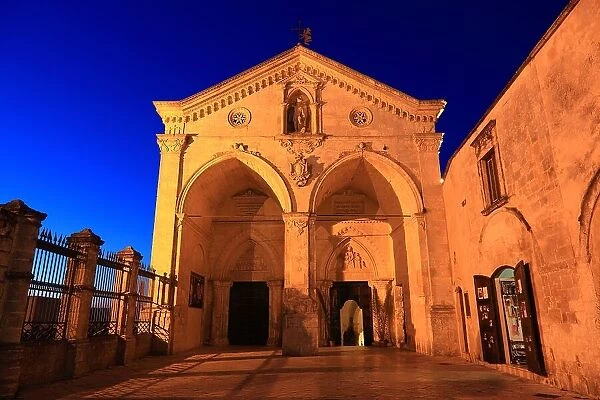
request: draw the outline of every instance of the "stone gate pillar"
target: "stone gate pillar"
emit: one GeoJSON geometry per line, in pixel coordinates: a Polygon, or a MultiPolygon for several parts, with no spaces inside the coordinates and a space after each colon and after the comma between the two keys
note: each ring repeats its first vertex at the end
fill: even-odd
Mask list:
{"type": "Polygon", "coordinates": [[[374,340],[379,343],[391,340],[391,323],[393,311],[392,310],[393,304],[391,300],[391,280],[376,280],[368,282],[372,290],[372,302],[373,326],[374,340]]]}
{"type": "Polygon", "coordinates": [[[284,213],[283,217],[285,225],[285,261],[283,302],[284,306],[284,320],[282,344],[282,351],[284,355],[297,356],[313,355],[317,353],[318,345],[318,305],[315,299],[309,297],[310,267],[310,236],[312,235],[313,221],[308,213],[284,213]]]}
{"type": "Polygon", "coordinates": [[[331,310],[330,291],[333,284],[332,280],[323,280],[318,282],[318,300],[320,304],[320,316],[319,320],[320,330],[320,340],[319,342],[321,346],[327,346],[328,342],[331,338],[330,326],[331,322],[331,310]]]}
{"type": "Polygon", "coordinates": [[[125,297],[124,302],[126,306],[123,309],[119,323],[120,332],[118,358],[119,363],[125,365],[132,361],[135,357],[136,337],[134,334],[134,327],[138,294],[137,289],[138,274],[142,258],[142,255],[132,247],[128,246],[117,253],[118,257],[128,263],[130,267],[127,280],[127,286],[125,289],[125,297]]]}
{"type": "Polygon", "coordinates": [[[279,280],[275,281],[268,281],[267,284],[269,288],[269,334],[267,342],[268,345],[279,345],[281,342],[281,324],[282,304],[283,282],[279,280]]]}
{"type": "Polygon", "coordinates": [[[228,345],[228,328],[229,306],[230,291],[232,286],[232,281],[213,281],[213,313],[212,311],[213,318],[212,331],[211,335],[212,339],[212,344],[219,346],[228,345]]]}
{"type": "Polygon", "coordinates": [[[28,291],[32,277],[32,267],[39,229],[42,221],[46,218],[46,214],[33,210],[19,200],[15,200],[0,206],[0,373],[0,398],[13,398],[18,388],[23,356],[23,348],[20,343],[22,329],[26,311],[28,291]]]}
{"type": "Polygon", "coordinates": [[[421,249],[427,251],[423,259],[423,270],[427,273],[425,285],[429,288],[427,307],[430,328],[431,354],[436,355],[458,355],[458,335],[455,317],[452,283],[452,273],[450,263],[446,221],[439,163],[439,150],[443,136],[438,133],[417,134],[413,137],[418,153],[419,164],[422,186],[422,193],[425,210],[422,221],[424,238],[420,240],[421,249]]]}

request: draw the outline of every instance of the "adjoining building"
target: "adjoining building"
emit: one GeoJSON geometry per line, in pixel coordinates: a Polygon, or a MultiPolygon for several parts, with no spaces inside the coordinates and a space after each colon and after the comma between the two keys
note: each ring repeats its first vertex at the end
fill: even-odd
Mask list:
{"type": "Polygon", "coordinates": [[[506,366],[518,373],[524,368],[545,378],[547,382],[586,393],[600,393],[600,302],[600,218],[598,214],[600,185],[600,4],[595,0],[572,1],[546,33],[514,76],[452,157],[447,166],[443,188],[459,328],[460,350],[468,358],[506,366]]]}

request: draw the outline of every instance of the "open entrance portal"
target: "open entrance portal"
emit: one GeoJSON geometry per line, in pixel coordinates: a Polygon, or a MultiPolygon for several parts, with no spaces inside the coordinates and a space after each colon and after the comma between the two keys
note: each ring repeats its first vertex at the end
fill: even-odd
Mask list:
{"type": "Polygon", "coordinates": [[[266,282],[233,282],[230,293],[228,331],[228,339],[230,344],[235,345],[266,345],[268,337],[269,323],[269,289],[266,282]]]}
{"type": "Polygon", "coordinates": [[[331,318],[330,322],[332,338],[338,346],[342,344],[342,335],[341,328],[340,311],[344,305],[349,300],[354,300],[362,310],[362,326],[364,330],[364,345],[368,346],[372,344],[373,340],[373,327],[371,303],[371,289],[366,282],[334,282],[332,286],[330,294],[331,308],[331,318]]]}

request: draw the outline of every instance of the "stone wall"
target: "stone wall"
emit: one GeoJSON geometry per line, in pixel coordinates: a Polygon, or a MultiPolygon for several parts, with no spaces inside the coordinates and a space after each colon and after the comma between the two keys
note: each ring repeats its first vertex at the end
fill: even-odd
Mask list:
{"type": "Polygon", "coordinates": [[[599,238],[590,234],[598,223],[593,217],[598,192],[593,189],[600,165],[600,105],[598,73],[600,66],[600,4],[593,0],[582,0],[570,4],[535,49],[508,85],[453,156],[446,171],[443,189],[448,227],[454,286],[468,293],[472,315],[467,321],[469,352],[465,357],[476,360],[482,357],[472,276],[479,274],[489,276],[500,266],[514,266],[521,260],[530,264],[544,360],[548,374],[547,382],[584,393],[600,394],[600,348],[597,343],[598,275],[591,272],[598,269],[594,256],[599,238]],[[477,153],[482,144],[480,139],[487,128],[491,133],[489,139],[494,146],[505,204],[486,209],[477,153]],[[581,243],[591,238],[589,247],[581,243]]]}

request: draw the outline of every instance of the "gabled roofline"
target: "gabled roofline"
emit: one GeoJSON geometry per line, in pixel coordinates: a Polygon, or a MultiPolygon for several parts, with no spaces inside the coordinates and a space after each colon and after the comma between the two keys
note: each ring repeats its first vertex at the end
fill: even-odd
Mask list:
{"type": "MultiPolygon", "coordinates": [[[[185,113],[189,113],[191,105],[211,101],[225,95],[227,90],[232,90],[242,81],[260,74],[261,70],[268,71],[276,65],[283,65],[303,56],[313,59],[336,72],[347,77],[361,82],[373,90],[397,100],[409,107],[413,112],[404,112],[406,117],[418,113],[424,113],[435,116],[435,119],[439,118],[446,105],[446,101],[440,99],[436,100],[420,100],[387,85],[303,46],[299,44],[255,66],[245,70],[219,83],[181,100],[175,101],[153,101],[157,111],[161,116],[164,112],[185,113]]],[[[397,114],[402,110],[396,110],[397,114]]],[[[365,93],[357,93],[363,95],[365,93]]]]}
{"type": "Polygon", "coordinates": [[[444,170],[443,177],[445,179],[449,171],[450,166],[454,158],[457,154],[473,136],[477,131],[479,126],[484,122],[491,112],[522,72],[530,63],[549,40],[579,2],[579,0],[570,0],[569,2],[551,25],[546,31],[514,74],[484,113],[480,119],[476,122],[474,126],[465,137],[449,158],[444,170]]]}

